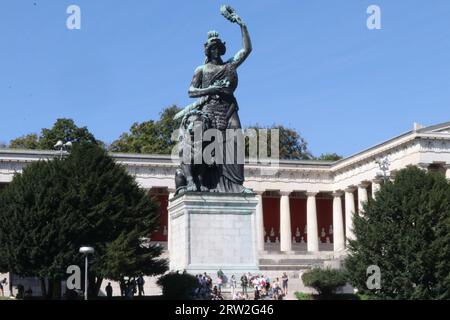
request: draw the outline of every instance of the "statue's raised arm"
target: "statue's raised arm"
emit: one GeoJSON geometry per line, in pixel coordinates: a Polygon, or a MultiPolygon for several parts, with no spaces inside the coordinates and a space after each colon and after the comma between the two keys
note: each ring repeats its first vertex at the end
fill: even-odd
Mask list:
{"type": "Polygon", "coordinates": [[[243,63],[250,54],[252,50],[252,46],[251,41],[247,27],[241,17],[237,15],[236,11],[231,7],[227,5],[223,5],[221,8],[221,12],[224,17],[228,20],[233,23],[237,23],[241,28],[243,47],[240,51],[236,53],[234,57],[229,60],[229,62],[235,64],[237,67],[243,63]]]}

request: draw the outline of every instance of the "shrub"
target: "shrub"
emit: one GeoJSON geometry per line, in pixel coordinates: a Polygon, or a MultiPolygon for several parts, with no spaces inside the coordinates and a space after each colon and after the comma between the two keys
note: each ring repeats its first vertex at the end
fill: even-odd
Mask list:
{"type": "Polygon", "coordinates": [[[349,255],[345,263],[349,282],[363,294],[379,299],[398,299],[402,300],[419,299],[450,299],[450,184],[443,174],[436,172],[425,172],[415,167],[409,167],[398,172],[393,182],[388,181],[382,186],[375,199],[365,204],[363,215],[354,215],[354,232],[356,239],[349,241],[349,255]],[[367,270],[370,265],[377,265],[380,269],[380,286],[373,289],[368,288],[366,283],[368,279],[367,270]]]}
{"type": "Polygon", "coordinates": [[[163,276],[158,279],[157,283],[162,289],[163,294],[164,298],[169,299],[176,300],[191,299],[193,295],[194,290],[197,288],[198,284],[196,277],[186,273],[171,272],[163,276]]]}
{"type": "Polygon", "coordinates": [[[302,279],[305,286],[311,287],[315,289],[319,294],[319,295],[326,296],[332,295],[338,288],[344,286],[346,283],[346,278],[343,272],[337,270],[327,269],[322,269],[316,268],[306,272],[302,275],[302,279]]]}
{"type": "Polygon", "coordinates": [[[307,294],[302,292],[295,292],[295,295],[298,300],[312,300],[312,298],[311,294],[307,294]]]}

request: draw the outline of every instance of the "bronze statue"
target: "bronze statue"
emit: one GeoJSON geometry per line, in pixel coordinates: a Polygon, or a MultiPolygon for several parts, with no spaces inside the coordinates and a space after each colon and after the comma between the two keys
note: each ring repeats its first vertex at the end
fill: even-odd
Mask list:
{"type": "MultiPolygon", "coordinates": [[[[246,26],[243,20],[236,14],[235,10],[228,6],[221,6],[221,14],[230,21],[239,25],[242,33],[243,47],[235,56],[224,62],[221,57],[226,53],[225,43],[219,38],[219,34],[215,31],[208,32],[208,38],[204,46],[204,50],[206,58],[205,63],[196,68],[188,94],[192,98],[199,98],[196,102],[188,106],[175,116],[176,119],[183,117],[182,129],[186,130],[186,126],[191,125],[189,119],[191,115],[201,113],[208,123],[208,127],[216,129],[223,133],[224,149],[228,143],[236,143],[232,141],[225,141],[225,130],[230,129],[241,130],[241,124],[238,113],[238,104],[234,96],[234,92],[238,85],[237,69],[246,59],[252,51],[251,40],[246,26]]],[[[233,193],[252,192],[243,186],[244,178],[244,164],[238,164],[235,157],[234,162],[211,165],[202,164],[202,169],[195,168],[192,163],[182,163],[181,170],[177,171],[176,183],[178,192],[182,190],[193,191],[203,191],[233,193]],[[193,172],[201,172],[201,180],[197,178],[193,172]]]]}

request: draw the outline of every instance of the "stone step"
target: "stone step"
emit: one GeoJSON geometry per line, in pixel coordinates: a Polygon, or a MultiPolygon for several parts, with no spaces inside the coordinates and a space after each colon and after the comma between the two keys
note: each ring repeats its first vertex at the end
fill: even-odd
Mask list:
{"type": "Polygon", "coordinates": [[[327,260],[317,259],[260,259],[259,262],[260,265],[323,265],[324,261],[326,261],[327,260]]]}
{"type": "Polygon", "coordinates": [[[267,252],[260,255],[260,259],[331,259],[335,258],[335,254],[331,252],[309,253],[295,253],[297,252],[289,253],[267,253],[267,252]]]}
{"type": "Polygon", "coordinates": [[[299,264],[293,265],[261,265],[260,263],[259,268],[260,270],[269,271],[291,271],[308,270],[312,268],[314,266],[312,265],[297,265],[299,264]]]}

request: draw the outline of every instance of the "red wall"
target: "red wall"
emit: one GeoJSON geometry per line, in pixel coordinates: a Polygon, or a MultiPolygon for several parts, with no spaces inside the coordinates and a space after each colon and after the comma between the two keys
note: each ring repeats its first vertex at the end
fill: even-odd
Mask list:
{"type": "MultiPolygon", "coordinates": [[[[269,238],[273,243],[276,237],[280,238],[279,232],[280,216],[280,197],[263,197],[264,223],[264,228],[266,232],[266,237],[270,235],[271,228],[273,227],[275,232],[275,236],[269,238]]],[[[333,241],[333,236],[329,232],[330,225],[333,225],[333,199],[323,199],[317,198],[316,203],[317,209],[318,229],[320,241],[326,242],[326,237],[329,236],[331,244],[333,241]],[[325,237],[321,237],[321,231],[323,227],[326,233],[325,237]]],[[[306,243],[307,239],[305,232],[307,211],[307,199],[292,197],[290,199],[291,223],[291,227],[292,237],[296,236],[296,231],[298,226],[301,237],[296,237],[296,241],[300,242],[303,236],[306,243]]]]}
{"type": "Polygon", "coordinates": [[[300,242],[303,236],[305,242],[307,241],[307,237],[305,233],[304,234],[306,223],[306,213],[307,203],[306,199],[291,197],[290,200],[291,222],[291,227],[292,237],[295,237],[297,242],[300,242]],[[297,228],[299,228],[300,233],[300,237],[296,237],[296,235],[297,228]]]}
{"type": "Polygon", "coordinates": [[[321,243],[325,243],[327,235],[330,239],[330,243],[334,242],[333,241],[333,236],[329,234],[329,229],[332,224],[333,216],[333,199],[325,199],[317,198],[316,201],[318,221],[318,226],[319,238],[321,243]],[[325,233],[325,237],[322,237],[322,228],[324,228],[325,233]]]}
{"type": "Polygon", "coordinates": [[[264,239],[266,242],[267,236],[270,236],[270,232],[273,227],[276,235],[270,238],[273,243],[276,237],[280,238],[279,234],[280,214],[280,197],[267,197],[263,196],[263,212],[264,228],[266,232],[266,236],[264,239]]]}
{"type": "Polygon", "coordinates": [[[168,223],[168,209],[167,211],[168,203],[168,195],[158,194],[160,195],[151,195],[159,205],[159,210],[158,208],[159,216],[159,229],[153,233],[152,232],[151,239],[153,241],[167,241],[167,235],[164,235],[164,227],[168,228],[167,227],[168,223]]]}

